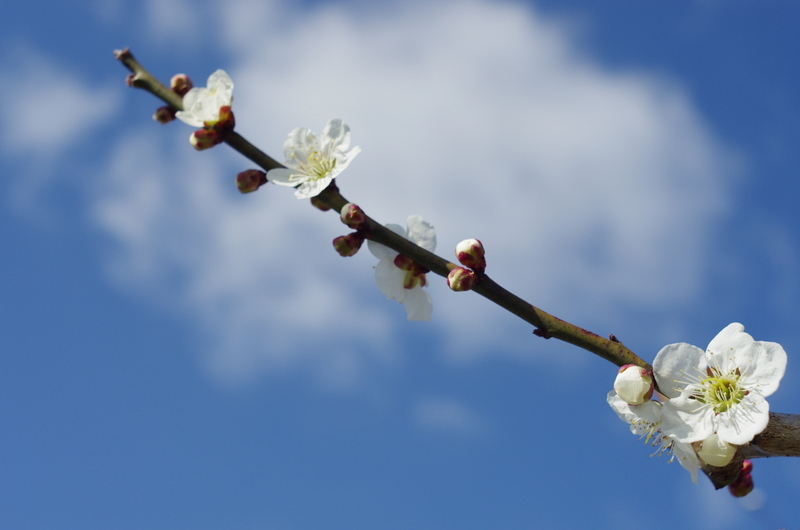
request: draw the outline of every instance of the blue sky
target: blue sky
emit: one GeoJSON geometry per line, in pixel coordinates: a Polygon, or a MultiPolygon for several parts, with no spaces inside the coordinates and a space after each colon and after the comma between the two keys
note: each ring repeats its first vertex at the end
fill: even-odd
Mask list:
{"type": "Polygon", "coordinates": [[[407,322],[402,306],[386,299],[374,286],[371,254],[339,259],[329,242],[345,231],[334,215],[317,212],[284,188],[268,186],[247,197],[235,191],[233,176],[252,166],[224,146],[197,154],[188,144],[189,126],[152,122],[155,98],[124,86],[125,70],[113,60],[111,50],[126,46],[161,80],[184,71],[199,85],[218,67],[233,77],[237,130],[279,160],[285,134],[298,125],[320,131],[329,118],[342,117],[362,151],[338,181],[344,194],[381,222],[403,224],[408,215],[420,214],[437,228],[438,253],[448,258],[459,240],[474,236],[485,242],[490,276],[528,301],[602,335],[613,333],[646,360],[667,343],[686,342],[703,347],[729,322],[742,322],[755,339],[780,342],[789,354],[788,373],[770,401],[773,411],[800,413],[798,313],[800,234],[796,201],[800,168],[800,77],[797,72],[800,10],[793,2],[530,2],[450,1],[389,3],[252,1],[95,1],[63,3],[27,2],[7,7],[2,26],[2,223],[0,363],[0,526],[7,528],[178,528],[206,529],[426,528],[798,528],[800,464],[791,458],[755,461],[756,492],[743,503],[702,478],[697,486],[679,465],[650,455],[604,402],[617,370],[583,350],[532,336],[530,327],[474,295],[452,292],[431,277],[434,312],[430,323],[407,322]]]}

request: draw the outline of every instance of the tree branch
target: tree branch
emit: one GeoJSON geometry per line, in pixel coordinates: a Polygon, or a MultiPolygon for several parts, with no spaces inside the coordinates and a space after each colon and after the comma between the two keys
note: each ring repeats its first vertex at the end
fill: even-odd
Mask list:
{"type": "MultiPolygon", "coordinates": [[[[640,358],[612,336],[607,339],[558,318],[529,303],[505,289],[485,274],[480,273],[472,290],[507,310],[535,327],[534,334],[545,339],[556,338],[591,352],[618,366],[634,364],[652,371],[652,366],[640,358]]],[[[784,456],[800,456],[800,415],[790,414],[770,413],[770,421],[766,429],[748,444],[740,447],[733,461],[723,468],[705,465],[701,467],[718,489],[732,483],[738,476],[744,459],[784,456]]],[[[365,233],[367,238],[384,245],[406,256],[436,274],[445,277],[458,266],[422,248],[367,216],[365,233]]],[[[131,86],[147,90],[177,110],[183,110],[182,98],[155,78],[138,63],[127,48],[113,53],[132,72],[126,82],[131,86]]],[[[277,168],[285,167],[263,152],[237,133],[231,131],[226,137],[225,142],[244,156],[266,171],[277,168]]],[[[334,181],[316,198],[338,213],[349,201],[341,195],[334,181]]]]}

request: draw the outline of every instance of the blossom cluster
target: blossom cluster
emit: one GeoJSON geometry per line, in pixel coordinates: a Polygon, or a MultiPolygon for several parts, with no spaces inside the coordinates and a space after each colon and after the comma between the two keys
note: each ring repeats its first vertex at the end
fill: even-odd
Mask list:
{"type": "Polygon", "coordinates": [[[785,371],[787,356],[780,344],[753,340],[740,323],[731,323],[713,339],[705,350],[685,343],[671,344],[661,349],[653,362],[653,372],[631,365],[623,367],[618,374],[613,390],[607,396],[608,403],[622,420],[630,424],[631,431],[658,448],[657,454],[669,451],[692,475],[693,482],[697,483],[697,470],[702,463],[721,468],[732,461],[739,446],[748,443],[766,428],[769,417],[769,405],[765,398],[776,391],[785,371]],[[651,400],[655,379],[662,401],[651,400]]]}

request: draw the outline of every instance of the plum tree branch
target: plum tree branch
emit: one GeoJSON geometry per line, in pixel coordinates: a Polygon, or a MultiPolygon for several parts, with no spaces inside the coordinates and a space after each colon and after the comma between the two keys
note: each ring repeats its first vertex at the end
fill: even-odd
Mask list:
{"type": "MultiPolygon", "coordinates": [[[[534,334],[547,339],[556,338],[589,351],[618,366],[634,364],[652,371],[652,366],[646,362],[612,336],[607,339],[556,317],[529,303],[502,287],[484,273],[479,273],[472,290],[534,326],[534,334]]],[[[770,422],[766,429],[748,444],[740,447],[734,460],[723,468],[705,465],[701,467],[718,489],[737,479],[743,459],[782,456],[800,456],[800,415],[770,413],[770,422]]],[[[446,278],[450,271],[459,266],[444,259],[386,228],[367,215],[365,233],[367,238],[390,248],[406,256],[436,274],[446,278]]],[[[128,47],[114,52],[116,58],[131,71],[127,79],[127,84],[150,92],[176,110],[183,110],[182,98],[149,73],[134,57],[128,47]]],[[[224,142],[266,171],[284,166],[259,149],[233,130],[226,134],[224,142]]],[[[340,192],[334,181],[316,198],[338,213],[349,201],[340,192]]]]}

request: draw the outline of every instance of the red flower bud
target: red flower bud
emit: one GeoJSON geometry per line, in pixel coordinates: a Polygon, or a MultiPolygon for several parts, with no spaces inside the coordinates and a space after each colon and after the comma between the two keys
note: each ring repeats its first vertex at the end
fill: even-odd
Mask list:
{"type": "Polygon", "coordinates": [[[450,271],[447,277],[447,284],[450,289],[454,291],[466,291],[471,290],[477,278],[476,273],[463,267],[459,267],[450,271]]]}
{"type": "Polygon", "coordinates": [[[360,228],[366,221],[366,216],[359,206],[348,202],[342,209],[340,215],[342,222],[351,228],[356,229],[360,228]]]}
{"type": "Polygon", "coordinates": [[[171,78],[170,85],[172,90],[177,94],[182,97],[190,90],[193,88],[193,84],[189,77],[185,74],[176,74],[171,78]]]}
{"type": "Polygon", "coordinates": [[[482,243],[476,239],[468,239],[461,242],[457,245],[455,253],[458,260],[464,266],[472,269],[476,272],[481,273],[485,270],[486,265],[485,256],[485,252],[482,243]]]}
{"type": "Polygon", "coordinates": [[[250,193],[256,191],[261,186],[267,182],[266,173],[259,170],[251,169],[239,173],[236,177],[236,183],[238,190],[242,193],[250,193]]]}
{"type": "Polygon", "coordinates": [[[176,111],[175,109],[169,106],[162,106],[157,109],[154,114],[153,117],[154,120],[162,124],[168,123],[174,120],[176,111]]]}
{"type": "Polygon", "coordinates": [[[349,257],[355,255],[363,244],[365,238],[363,232],[357,231],[345,236],[339,236],[333,240],[333,245],[336,251],[343,257],[349,257]]]}

